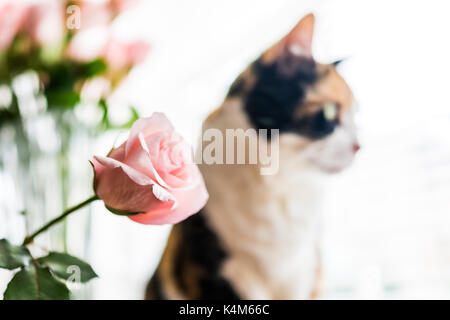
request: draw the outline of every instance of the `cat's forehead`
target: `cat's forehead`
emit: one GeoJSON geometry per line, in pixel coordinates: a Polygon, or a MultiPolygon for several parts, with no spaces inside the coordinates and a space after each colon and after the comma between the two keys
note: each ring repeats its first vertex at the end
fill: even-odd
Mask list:
{"type": "Polygon", "coordinates": [[[308,87],[305,98],[305,101],[320,104],[327,102],[333,102],[341,106],[345,109],[351,107],[353,104],[353,95],[351,90],[348,85],[338,72],[334,66],[329,64],[316,64],[317,81],[308,87]]]}

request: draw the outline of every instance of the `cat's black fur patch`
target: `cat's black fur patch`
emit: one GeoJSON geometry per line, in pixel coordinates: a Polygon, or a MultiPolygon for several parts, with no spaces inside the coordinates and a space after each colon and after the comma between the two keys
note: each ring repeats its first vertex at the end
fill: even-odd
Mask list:
{"type": "Polygon", "coordinates": [[[226,257],[226,254],[215,233],[212,232],[206,222],[202,211],[199,212],[177,226],[181,228],[180,233],[181,234],[177,257],[175,259],[174,275],[182,291],[190,290],[185,286],[189,285],[185,281],[186,278],[184,265],[187,260],[194,264],[200,269],[200,274],[197,280],[198,291],[202,293],[197,299],[239,299],[239,297],[226,280],[220,275],[220,271],[222,264],[226,257]]]}
{"type": "Polygon", "coordinates": [[[158,273],[155,273],[148,285],[147,288],[146,299],[159,300],[167,299],[166,298],[161,287],[161,281],[159,276],[158,273]]]}
{"type": "Polygon", "coordinates": [[[190,217],[184,221],[174,226],[169,242],[174,241],[168,250],[173,253],[162,257],[168,260],[161,263],[148,285],[146,297],[149,299],[166,299],[164,292],[161,287],[161,283],[168,280],[163,277],[170,274],[171,280],[182,295],[189,299],[204,299],[208,300],[223,299],[228,299],[237,300],[239,297],[227,280],[221,274],[221,268],[227,255],[220,242],[217,236],[209,227],[205,220],[203,210],[190,217]]]}
{"type": "Polygon", "coordinates": [[[317,74],[316,62],[310,59],[288,55],[270,64],[265,64],[259,59],[252,64],[252,72],[256,78],[256,82],[254,85],[244,97],[244,107],[250,121],[254,124],[257,129],[275,129],[279,129],[280,133],[287,132],[297,133],[306,137],[313,139],[319,139],[333,132],[336,124],[328,122],[321,111],[314,115],[310,115],[297,120],[294,115],[297,109],[301,107],[303,101],[308,87],[312,86],[322,77],[317,74]]]}

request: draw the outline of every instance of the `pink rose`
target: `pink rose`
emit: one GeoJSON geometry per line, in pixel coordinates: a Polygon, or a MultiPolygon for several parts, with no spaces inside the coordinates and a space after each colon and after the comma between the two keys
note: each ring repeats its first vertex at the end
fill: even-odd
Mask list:
{"type": "Polygon", "coordinates": [[[112,150],[107,157],[95,156],[93,162],[95,174],[94,187],[97,196],[102,199],[109,210],[118,214],[129,215],[130,219],[143,224],[172,224],[180,221],[199,211],[206,203],[208,196],[201,173],[193,161],[191,149],[181,136],[175,132],[173,127],[163,113],[155,113],[150,117],[137,120],[133,125],[128,140],[119,147],[112,150]]]}
{"type": "Polygon", "coordinates": [[[141,41],[129,42],[123,42],[116,39],[110,39],[106,46],[104,54],[105,60],[115,69],[119,69],[131,67],[144,61],[148,53],[149,49],[149,45],[145,42],[141,41]]]}
{"type": "Polygon", "coordinates": [[[21,29],[25,19],[28,9],[26,5],[13,1],[13,2],[0,3],[0,50],[6,49],[10,45],[14,39],[16,35],[21,29]]]}

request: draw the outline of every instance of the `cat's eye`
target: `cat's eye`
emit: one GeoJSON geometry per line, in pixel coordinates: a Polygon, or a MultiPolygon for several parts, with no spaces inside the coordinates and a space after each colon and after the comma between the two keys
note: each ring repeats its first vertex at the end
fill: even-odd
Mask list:
{"type": "Polygon", "coordinates": [[[334,121],[337,119],[338,115],[338,107],[336,103],[328,102],[329,103],[325,103],[323,107],[323,113],[326,120],[330,121],[334,121]]]}

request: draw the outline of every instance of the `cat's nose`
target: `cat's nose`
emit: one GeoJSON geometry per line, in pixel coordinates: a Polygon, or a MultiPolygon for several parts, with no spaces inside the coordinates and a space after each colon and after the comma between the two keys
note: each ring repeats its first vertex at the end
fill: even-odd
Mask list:
{"type": "Polygon", "coordinates": [[[361,147],[359,143],[357,142],[356,141],[353,145],[353,150],[355,154],[358,150],[360,150],[361,147]]]}

